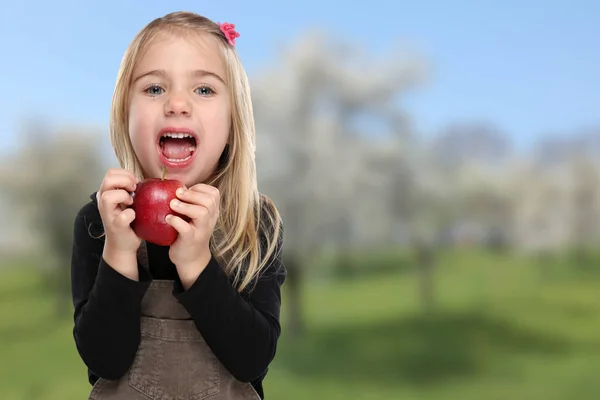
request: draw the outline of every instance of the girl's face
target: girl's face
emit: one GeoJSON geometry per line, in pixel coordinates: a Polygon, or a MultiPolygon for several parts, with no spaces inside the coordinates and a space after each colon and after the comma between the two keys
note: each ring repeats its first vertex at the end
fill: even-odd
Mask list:
{"type": "Polygon", "coordinates": [[[141,56],[134,70],[130,94],[129,133],[133,148],[141,164],[145,178],[161,177],[164,165],[167,169],[167,179],[179,179],[188,187],[207,180],[215,171],[220,157],[228,140],[231,127],[231,111],[230,98],[225,81],[226,70],[216,39],[206,35],[164,35],[154,41],[141,56]]]}

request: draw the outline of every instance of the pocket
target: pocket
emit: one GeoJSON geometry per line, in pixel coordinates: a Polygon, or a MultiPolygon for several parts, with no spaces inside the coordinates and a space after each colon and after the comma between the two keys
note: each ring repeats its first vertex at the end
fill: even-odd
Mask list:
{"type": "Polygon", "coordinates": [[[219,362],[199,333],[191,320],[165,320],[142,317],[142,334],[140,344],[129,374],[129,385],[149,398],[155,400],[203,400],[219,394],[220,388],[219,362]]]}

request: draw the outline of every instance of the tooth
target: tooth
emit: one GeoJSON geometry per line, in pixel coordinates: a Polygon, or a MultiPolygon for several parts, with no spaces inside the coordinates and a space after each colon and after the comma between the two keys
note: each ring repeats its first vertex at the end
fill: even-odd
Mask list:
{"type": "Polygon", "coordinates": [[[191,158],[191,155],[183,159],[172,159],[168,158],[166,159],[172,162],[182,162],[186,161],[191,158]]]}
{"type": "Polygon", "coordinates": [[[167,137],[179,139],[188,138],[193,138],[193,136],[189,134],[185,133],[168,132],[164,134],[163,133],[162,137],[167,137]]]}

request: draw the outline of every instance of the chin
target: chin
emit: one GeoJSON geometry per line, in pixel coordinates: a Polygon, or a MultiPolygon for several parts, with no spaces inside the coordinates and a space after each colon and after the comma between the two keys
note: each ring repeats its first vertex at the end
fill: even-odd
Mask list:
{"type": "MultiPolygon", "coordinates": [[[[180,168],[175,168],[164,165],[166,168],[166,179],[173,179],[178,180],[184,184],[188,188],[196,184],[204,182],[211,174],[201,173],[193,170],[193,165],[186,169],[180,168]],[[207,178],[204,177],[207,176],[207,178]]],[[[163,165],[161,165],[161,171],[159,177],[162,176],[162,171],[163,165]]]]}

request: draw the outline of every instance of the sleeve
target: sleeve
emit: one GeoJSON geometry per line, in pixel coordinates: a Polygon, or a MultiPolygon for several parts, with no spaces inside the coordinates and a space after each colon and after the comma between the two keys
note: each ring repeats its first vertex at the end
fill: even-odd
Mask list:
{"type": "Polygon", "coordinates": [[[132,363],[140,341],[140,329],[141,301],[149,285],[149,277],[140,275],[140,281],[133,281],[114,270],[102,257],[103,241],[90,235],[90,221],[96,220],[101,221],[98,214],[96,219],[92,214],[97,212],[95,204],[91,203],[80,211],[75,218],[71,265],[71,284],[74,309],[74,324],[73,335],[80,357],[93,373],[105,379],[117,379],[124,375],[132,363]]]}
{"type": "Polygon", "coordinates": [[[192,286],[185,293],[180,285],[176,289],[176,295],[181,303],[188,311],[194,320],[195,324],[214,353],[235,378],[244,382],[250,382],[264,374],[274,357],[281,330],[280,325],[281,287],[285,280],[286,274],[282,260],[282,231],[281,229],[276,250],[267,265],[247,299],[234,288],[225,272],[214,257],[192,286]]]}

